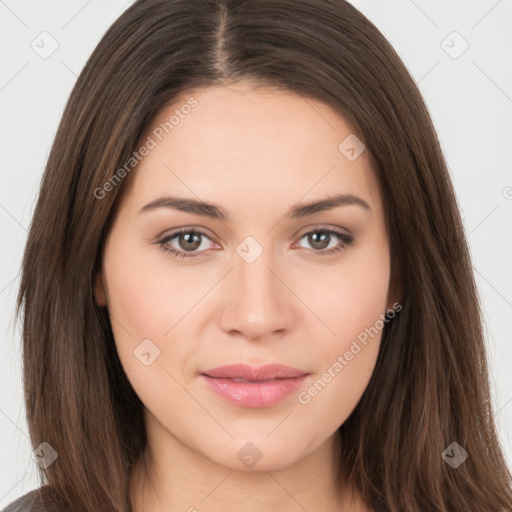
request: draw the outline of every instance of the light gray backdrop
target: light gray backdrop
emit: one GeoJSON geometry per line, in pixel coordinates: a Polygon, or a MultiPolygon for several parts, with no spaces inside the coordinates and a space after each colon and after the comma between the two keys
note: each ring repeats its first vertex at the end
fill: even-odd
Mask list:
{"type": "MultiPolygon", "coordinates": [[[[442,142],[461,207],[486,321],[486,331],[494,406],[501,439],[509,464],[512,457],[510,434],[512,423],[512,342],[512,30],[512,0],[353,0],[354,4],[376,24],[397,50],[417,82],[426,100],[442,142]]],[[[0,300],[0,328],[2,335],[0,366],[0,508],[39,484],[28,439],[22,391],[19,329],[14,327],[13,314],[23,248],[41,176],[57,126],[70,91],[86,60],[108,27],[131,2],[124,0],[70,0],[64,1],[0,0],[0,227],[1,231],[0,300]]]]}

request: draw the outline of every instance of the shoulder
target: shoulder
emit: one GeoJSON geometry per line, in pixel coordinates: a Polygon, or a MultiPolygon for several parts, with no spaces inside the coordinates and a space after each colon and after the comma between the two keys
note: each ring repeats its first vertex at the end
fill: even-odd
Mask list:
{"type": "Polygon", "coordinates": [[[56,512],[55,508],[45,503],[43,497],[41,488],[37,488],[23,495],[8,505],[0,512],[56,512]]]}

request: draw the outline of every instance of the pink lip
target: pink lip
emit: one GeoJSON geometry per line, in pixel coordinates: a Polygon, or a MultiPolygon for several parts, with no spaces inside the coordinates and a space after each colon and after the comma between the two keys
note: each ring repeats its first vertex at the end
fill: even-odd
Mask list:
{"type": "Polygon", "coordinates": [[[247,365],[238,364],[224,366],[205,371],[201,374],[209,388],[230,402],[243,407],[259,408],[273,406],[298,388],[309,374],[300,370],[282,365],[276,364],[253,367],[247,365]]]}

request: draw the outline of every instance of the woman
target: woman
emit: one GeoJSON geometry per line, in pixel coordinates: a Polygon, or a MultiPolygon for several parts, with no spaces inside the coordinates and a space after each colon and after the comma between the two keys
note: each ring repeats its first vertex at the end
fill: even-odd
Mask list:
{"type": "Polygon", "coordinates": [[[351,5],[341,0],[138,0],[111,26],[84,68],[71,95],[50,154],[26,248],[18,308],[24,307],[23,342],[25,397],[30,434],[41,468],[41,486],[6,510],[143,511],[216,510],[451,511],[512,510],[510,478],[493,423],[480,311],[467,245],[450,177],[431,120],[417,87],[394,50],[375,27],[351,5]]]}

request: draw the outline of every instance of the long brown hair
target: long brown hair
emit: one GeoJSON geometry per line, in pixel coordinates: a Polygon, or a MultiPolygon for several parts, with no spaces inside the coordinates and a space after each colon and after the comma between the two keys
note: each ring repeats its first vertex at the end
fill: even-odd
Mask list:
{"type": "Polygon", "coordinates": [[[396,52],[375,26],[345,0],[138,0],[118,18],[103,37],[78,78],[63,115],[46,166],[24,256],[17,314],[23,309],[23,357],[26,412],[33,447],[45,441],[59,453],[58,459],[40,474],[47,501],[66,510],[130,512],[128,475],[146,446],[142,404],[128,381],[116,353],[108,311],[96,304],[93,291],[94,277],[100,268],[102,249],[127,177],[106,193],[97,194],[129,159],[157,113],[177,96],[191,89],[248,80],[258,87],[286,90],[324,102],[343,116],[366,145],[384,200],[392,258],[392,270],[403,310],[384,327],[379,355],[373,375],[358,405],[340,428],[339,481],[355,487],[374,511],[432,511],[452,512],[512,510],[511,477],[501,450],[492,413],[481,313],[468,248],[454,191],[438,139],[420,92],[396,52]],[[468,458],[454,469],[441,454],[455,441],[468,453],[468,458]]]}

